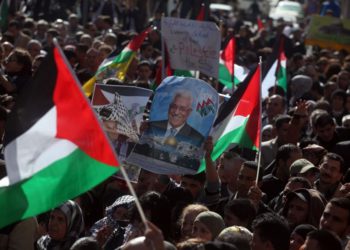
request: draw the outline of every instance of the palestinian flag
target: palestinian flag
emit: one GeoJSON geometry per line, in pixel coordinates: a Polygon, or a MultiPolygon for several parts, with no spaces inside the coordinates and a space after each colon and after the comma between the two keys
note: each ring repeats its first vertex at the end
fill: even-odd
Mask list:
{"type": "MultiPolygon", "coordinates": [[[[237,146],[242,149],[246,148],[256,151],[260,148],[260,129],[261,125],[260,102],[260,67],[257,66],[255,70],[240,84],[232,96],[225,105],[219,114],[214,124],[211,136],[213,137],[214,147],[211,157],[214,162],[231,144],[239,145],[237,146]]],[[[205,166],[203,163],[199,171],[203,171],[205,166]]]]}
{"type": "Polygon", "coordinates": [[[263,78],[262,85],[262,97],[264,98],[268,96],[268,89],[276,85],[282,87],[286,95],[287,87],[287,82],[286,69],[287,59],[285,55],[284,49],[285,45],[285,38],[282,34],[277,40],[274,46],[272,54],[268,57],[267,61],[264,65],[262,74],[263,78]]]}
{"type": "Polygon", "coordinates": [[[106,179],[117,171],[118,162],[114,152],[98,121],[69,66],[68,62],[64,59],[62,51],[54,47],[45,58],[33,80],[27,84],[18,97],[16,105],[10,114],[6,125],[5,140],[5,157],[8,179],[3,179],[0,191],[0,228],[13,222],[39,214],[55,207],[67,200],[75,197],[87,191],[106,179]],[[3,184],[8,180],[7,185],[3,184]]]}
{"type": "Polygon", "coordinates": [[[126,73],[129,66],[133,59],[136,55],[138,50],[142,44],[148,33],[150,28],[144,31],[140,34],[134,37],[130,42],[121,52],[121,53],[116,56],[110,56],[102,62],[97,71],[95,75],[83,85],[83,89],[85,93],[88,97],[92,95],[94,86],[96,81],[100,81],[107,78],[115,77],[122,81],[125,79],[126,73]]]}
{"type": "Polygon", "coordinates": [[[287,63],[287,59],[284,53],[284,51],[281,51],[279,55],[276,72],[276,85],[281,87],[284,91],[284,93],[287,93],[287,72],[286,67],[287,63]]]}
{"type": "Polygon", "coordinates": [[[224,85],[231,89],[232,89],[232,82],[236,85],[237,85],[243,81],[246,77],[248,73],[248,70],[244,67],[235,64],[235,40],[233,37],[229,42],[226,47],[222,52],[220,57],[219,70],[219,82],[224,85]]]}

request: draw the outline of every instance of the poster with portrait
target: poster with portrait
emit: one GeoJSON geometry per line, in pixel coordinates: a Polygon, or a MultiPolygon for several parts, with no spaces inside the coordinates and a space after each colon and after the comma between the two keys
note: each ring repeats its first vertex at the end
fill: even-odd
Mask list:
{"type": "MultiPolygon", "coordinates": [[[[145,108],[149,99],[153,92],[153,91],[146,89],[133,86],[123,86],[100,84],[96,84],[92,99],[92,105],[101,121],[102,121],[103,127],[116,151],[120,163],[123,164],[126,171],[130,179],[137,182],[139,167],[128,164],[125,161],[135,144],[139,141],[140,131],[140,125],[143,118],[145,108]]],[[[117,177],[121,176],[118,172],[117,177]]]]}
{"type": "Polygon", "coordinates": [[[157,89],[153,100],[150,114],[150,118],[146,125],[146,128],[139,141],[135,146],[126,161],[131,164],[136,165],[149,171],[161,174],[195,174],[200,166],[200,162],[204,155],[203,145],[210,131],[217,113],[219,99],[217,91],[207,83],[201,80],[192,78],[171,76],[166,78],[157,89]]]}

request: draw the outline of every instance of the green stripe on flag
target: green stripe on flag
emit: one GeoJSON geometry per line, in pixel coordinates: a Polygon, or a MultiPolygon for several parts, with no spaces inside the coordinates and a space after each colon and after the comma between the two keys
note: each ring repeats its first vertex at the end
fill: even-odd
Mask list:
{"type": "MultiPolygon", "coordinates": [[[[246,119],[243,124],[243,125],[232,131],[227,133],[221,137],[214,143],[214,147],[213,151],[211,155],[212,160],[214,161],[227,149],[229,145],[233,144],[237,144],[239,148],[248,148],[256,151],[258,150],[254,145],[251,139],[246,131],[246,127],[248,120],[249,119],[246,119]]],[[[201,172],[205,170],[205,163],[204,158],[201,162],[201,165],[198,171],[199,172],[201,172]]]]}
{"type": "Polygon", "coordinates": [[[137,53],[133,51],[128,49],[125,49],[125,51],[123,50],[114,60],[110,61],[107,63],[101,66],[97,71],[95,75],[97,75],[101,72],[105,71],[107,68],[111,68],[114,67],[119,64],[126,63],[131,59],[134,54],[136,54],[137,53]]]}
{"type": "MultiPolygon", "coordinates": [[[[227,87],[227,88],[232,89],[232,76],[229,71],[225,65],[220,63],[219,66],[219,82],[227,87]]],[[[236,75],[236,73],[234,77],[234,85],[237,85],[243,81],[247,75],[247,73],[245,73],[245,75],[240,76],[244,79],[238,79],[236,75]]],[[[241,67],[235,65],[235,69],[239,67],[241,67]]]]}
{"type": "Polygon", "coordinates": [[[34,175],[30,178],[19,183],[6,187],[0,188],[0,228],[13,222],[39,214],[59,205],[70,198],[75,197],[89,190],[115,173],[118,169],[99,162],[90,157],[80,150],[76,148],[70,155],[55,162],[34,175]],[[79,164],[74,163],[79,162],[79,164]]]}
{"type": "Polygon", "coordinates": [[[281,65],[277,73],[277,85],[281,87],[284,91],[285,95],[287,92],[287,72],[285,66],[284,68],[282,64],[281,65]]]}

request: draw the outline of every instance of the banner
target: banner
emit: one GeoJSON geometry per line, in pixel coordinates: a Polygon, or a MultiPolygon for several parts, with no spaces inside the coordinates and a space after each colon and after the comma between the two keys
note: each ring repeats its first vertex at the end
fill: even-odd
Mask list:
{"type": "Polygon", "coordinates": [[[221,41],[219,29],[214,22],[198,21],[167,17],[163,17],[161,22],[162,28],[162,35],[167,47],[170,58],[170,63],[173,69],[188,70],[197,70],[209,76],[218,78],[219,60],[218,62],[221,41]]]}
{"type": "MultiPolygon", "coordinates": [[[[137,181],[139,172],[139,168],[125,163],[125,159],[130,153],[135,144],[139,139],[140,130],[140,125],[143,119],[144,111],[150,96],[152,95],[153,91],[147,89],[131,86],[124,86],[100,84],[96,84],[93,95],[92,104],[99,117],[102,121],[104,128],[112,143],[118,156],[118,160],[124,167],[131,181],[137,181]]],[[[117,173],[117,177],[121,177],[121,173],[117,173]]]]}
{"type": "Polygon", "coordinates": [[[153,100],[150,115],[150,119],[147,124],[147,128],[127,159],[128,163],[136,165],[149,171],[161,174],[195,174],[200,166],[200,162],[203,157],[203,144],[207,137],[213,124],[218,108],[219,97],[215,89],[205,82],[194,78],[178,77],[167,77],[157,89],[153,100]]]}
{"type": "Polygon", "coordinates": [[[350,20],[336,18],[328,16],[323,16],[313,15],[308,29],[307,36],[305,40],[305,44],[309,45],[313,45],[328,49],[339,50],[343,49],[349,51],[350,51],[350,20]]]}

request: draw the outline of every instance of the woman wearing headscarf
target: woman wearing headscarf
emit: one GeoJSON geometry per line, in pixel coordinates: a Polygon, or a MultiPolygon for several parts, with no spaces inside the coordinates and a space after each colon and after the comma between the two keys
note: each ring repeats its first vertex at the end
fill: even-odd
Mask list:
{"type": "Polygon", "coordinates": [[[199,214],[196,218],[194,222],[193,227],[192,236],[198,238],[208,241],[213,241],[220,233],[225,227],[224,221],[222,217],[218,214],[214,212],[210,211],[204,211],[199,214]]]}
{"type": "Polygon", "coordinates": [[[48,234],[41,237],[37,242],[37,248],[40,250],[68,250],[73,244],[76,240],[82,236],[84,231],[84,222],[82,212],[78,204],[71,200],[69,200],[64,203],[51,211],[50,217],[48,225],[48,234]]]}

